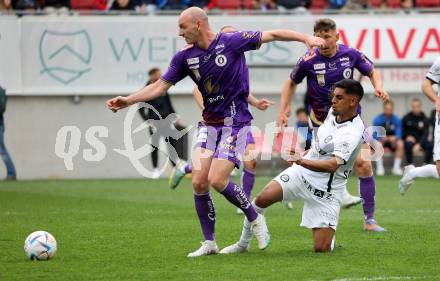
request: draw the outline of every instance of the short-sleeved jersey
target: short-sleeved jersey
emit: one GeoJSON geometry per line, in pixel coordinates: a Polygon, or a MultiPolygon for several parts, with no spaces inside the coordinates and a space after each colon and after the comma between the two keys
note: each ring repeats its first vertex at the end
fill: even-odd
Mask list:
{"type": "MultiPolygon", "coordinates": [[[[430,80],[434,83],[436,84],[440,84],[440,57],[438,57],[435,61],[426,75],[426,78],[430,80]]],[[[440,96],[440,88],[438,91],[438,96],[440,96]]]]}
{"type": "Polygon", "coordinates": [[[309,105],[313,111],[312,121],[318,121],[323,123],[331,106],[331,94],[334,84],[340,80],[353,78],[354,68],[364,75],[369,75],[372,71],[374,67],[371,61],[363,54],[357,50],[346,46],[342,44],[338,44],[338,49],[335,55],[331,58],[321,55],[316,47],[312,52],[307,52],[297,63],[291,72],[290,77],[295,84],[301,83],[307,77],[307,97],[309,105]]]}
{"type": "Polygon", "coordinates": [[[310,149],[304,157],[304,159],[315,160],[323,160],[330,159],[335,156],[344,162],[334,173],[318,172],[307,169],[301,166],[302,174],[305,179],[315,188],[329,192],[341,192],[345,186],[348,178],[352,170],[357,154],[361,147],[363,133],[365,129],[364,124],[359,115],[357,115],[351,119],[344,122],[338,123],[333,113],[331,108],[327,117],[322,125],[318,129],[314,135],[310,149]]]}
{"type": "Polygon", "coordinates": [[[203,118],[205,123],[223,123],[224,118],[232,117],[234,123],[246,123],[252,120],[252,116],[248,110],[249,78],[248,70],[243,52],[258,49],[261,43],[261,32],[245,31],[240,31],[232,33],[218,33],[215,39],[210,45],[207,50],[202,49],[194,45],[189,46],[175,54],[168,69],[161,79],[173,85],[189,75],[197,85],[203,97],[204,105],[203,118]]]}

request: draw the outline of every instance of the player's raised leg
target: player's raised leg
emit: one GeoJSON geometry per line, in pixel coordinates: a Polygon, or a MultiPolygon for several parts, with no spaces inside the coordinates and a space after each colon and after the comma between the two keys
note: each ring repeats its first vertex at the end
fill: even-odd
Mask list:
{"type": "Polygon", "coordinates": [[[209,170],[210,164],[211,166],[213,152],[201,147],[197,147],[193,153],[193,161],[197,161],[196,169],[193,172],[192,183],[193,187],[195,208],[197,213],[204,238],[202,245],[199,249],[189,254],[188,257],[196,257],[218,253],[218,248],[215,241],[215,223],[216,219],[215,212],[215,208],[210,194],[208,178],[209,170]]]}
{"type": "Polygon", "coordinates": [[[170,175],[169,178],[169,187],[172,189],[176,189],[179,184],[181,180],[185,177],[185,175],[192,173],[192,164],[188,163],[185,161],[180,160],[172,170],[170,175]]]}
{"type": "MultiPolygon", "coordinates": [[[[363,201],[362,203],[364,214],[364,231],[381,232],[386,231],[384,228],[378,225],[374,217],[375,211],[375,197],[376,187],[371,161],[366,160],[362,157],[362,153],[359,153],[356,160],[355,165],[356,174],[358,175],[359,179],[359,190],[361,197],[363,201]]],[[[362,151],[370,150],[370,146],[364,143],[362,147],[362,151]]]]}

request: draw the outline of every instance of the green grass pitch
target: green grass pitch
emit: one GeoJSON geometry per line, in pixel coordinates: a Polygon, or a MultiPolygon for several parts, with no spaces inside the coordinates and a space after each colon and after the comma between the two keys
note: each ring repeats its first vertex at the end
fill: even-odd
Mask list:
{"type": "MultiPolygon", "coordinates": [[[[193,205],[193,198],[189,180],[185,179],[176,191],[168,190],[166,180],[98,180],[1,182],[0,188],[0,280],[241,280],[440,280],[440,180],[421,179],[416,182],[405,196],[400,196],[396,190],[398,177],[382,177],[377,179],[377,207],[376,218],[389,231],[385,233],[366,233],[362,231],[362,206],[341,211],[336,250],[330,254],[316,254],[312,252],[311,230],[299,227],[302,203],[295,203],[295,210],[288,211],[280,204],[275,205],[266,213],[273,242],[265,252],[259,251],[254,241],[250,253],[230,256],[211,256],[191,259],[186,257],[187,253],[199,247],[202,237],[193,205]],[[36,230],[46,230],[54,235],[58,243],[58,251],[53,260],[40,262],[28,261],[23,250],[23,244],[27,235],[36,230]]],[[[216,240],[220,248],[235,242],[240,234],[243,217],[235,214],[235,209],[221,196],[215,193],[214,198],[217,210],[216,240]]],[[[268,182],[269,178],[257,178],[254,194],[268,182]]],[[[357,180],[351,177],[349,187],[352,193],[357,194],[357,180]]]]}

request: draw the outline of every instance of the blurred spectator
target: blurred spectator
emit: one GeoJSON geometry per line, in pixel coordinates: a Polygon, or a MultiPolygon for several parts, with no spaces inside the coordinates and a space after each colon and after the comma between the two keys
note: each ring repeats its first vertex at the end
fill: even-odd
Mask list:
{"type": "Polygon", "coordinates": [[[329,8],[334,9],[340,9],[345,6],[345,5],[347,2],[347,0],[329,0],[329,8]]]}
{"type": "Polygon", "coordinates": [[[0,0],[0,11],[10,10],[12,6],[11,4],[11,0],[0,0]]]}
{"type": "Polygon", "coordinates": [[[187,8],[191,6],[191,0],[157,0],[157,9],[162,10],[182,10],[187,8]]]}
{"type": "Polygon", "coordinates": [[[154,0],[138,0],[134,2],[134,8],[137,12],[144,13],[152,13],[157,9],[156,2],[158,1],[154,0]]]}
{"type": "Polygon", "coordinates": [[[112,4],[110,10],[134,10],[135,6],[133,1],[131,0],[115,0],[112,4]]]}
{"type": "Polygon", "coordinates": [[[277,10],[277,3],[273,0],[257,0],[259,1],[254,1],[254,8],[262,11],[277,10]]]}
{"type": "Polygon", "coordinates": [[[279,8],[289,9],[306,8],[310,8],[311,2],[311,0],[278,0],[276,2],[279,8]]]}
{"type": "Polygon", "coordinates": [[[298,141],[301,141],[301,146],[302,144],[305,141],[304,150],[308,150],[310,148],[313,134],[313,130],[310,128],[309,123],[309,118],[307,114],[307,112],[305,108],[298,108],[296,112],[297,121],[296,124],[297,133],[298,137],[298,141]]]}
{"type": "Polygon", "coordinates": [[[405,151],[406,159],[408,164],[413,164],[413,153],[419,152],[423,149],[425,153],[425,163],[432,163],[432,153],[433,147],[432,143],[428,140],[429,130],[429,120],[421,110],[422,104],[420,99],[416,98],[411,101],[411,112],[405,115],[403,119],[403,137],[405,144],[405,151]]]}
{"type": "Polygon", "coordinates": [[[6,179],[9,180],[16,180],[16,172],[15,167],[5,145],[4,138],[5,127],[4,124],[4,119],[3,115],[6,109],[6,104],[7,100],[6,93],[5,89],[0,86],[0,155],[5,165],[7,170],[7,174],[6,179]]]}
{"type": "MultiPolygon", "coordinates": [[[[381,136],[380,140],[384,148],[387,148],[394,152],[394,162],[392,172],[393,175],[402,175],[403,173],[401,166],[403,156],[404,152],[404,144],[402,140],[402,126],[400,118],[394,114],[394,104],[390,101],[384,103],[383,108],[383,113],[375,117],[373,121],[373,126],[376,126],[385,128],[386,134],[385,136],[381,136]]],[[[376,174],[380,176],[384,175],[385,171],[382,157],[376,163],[376,174]]]]}
{"type": "Polygon", "coordinates": [[[12,8],[15,10],[34,10],[39,8],[40,6],[40,4],[38,0],[12,0],[12,8]]]}
{"type": "Polygon", "coordinates": [[[41,0],[40,3],[42,8],[43,8],[46,10],[66,10],[70,9],[70,0],[41,0]]]}
{"type": "Polygon", "coordinates": [[[369,1],[367,0],[347,0],[347,2],[345,6],[342,8],[345,10],[357,10],[366,9],[370,8],[369,1]]]}

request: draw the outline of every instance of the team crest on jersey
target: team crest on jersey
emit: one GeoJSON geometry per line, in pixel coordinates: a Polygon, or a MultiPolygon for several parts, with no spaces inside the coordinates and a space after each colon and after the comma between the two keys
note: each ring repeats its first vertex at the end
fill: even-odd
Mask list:
{"type": "Polygon", "coordinates": [[[352,70],[350,68],[346,68],[345,70],[344,68],[343,74],[344,78],[348,79],[349,78],[350,78],[352,74],[352,70]]]}
{"type": "Polygon", "coordinates": [[[220,67],[222,67],[226,65],[227,61],[227,60],[226,56],[222,55],[217,55],[215,59],[215,63],[220,67]]]}

